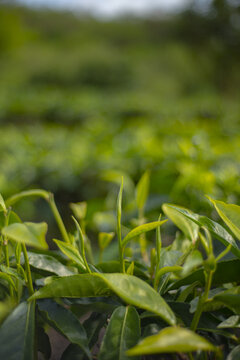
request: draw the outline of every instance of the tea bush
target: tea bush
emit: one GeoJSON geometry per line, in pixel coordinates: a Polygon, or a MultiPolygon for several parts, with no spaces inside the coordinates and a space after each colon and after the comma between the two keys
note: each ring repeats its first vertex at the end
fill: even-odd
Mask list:
{"type": "Polygon", "coordinates": [[[240,250],[238,244],[240,237],[240,207],[207,197],[225,224],[176,205],[165,203],[162,207],[163,213],[152,222],[146,222],[145,207],[149,189],[149,171],[141,177],[135,190],[135,204],[138,214],[134,227],[122,222],[124,212],[122,207],[123,195],[123,181],[120,187],[117,202],[115,233],[99,232],[98,240],[100,263],[87,235],[89,230],[85,221],[87,208],[86,203],[72,203],[73,219],[76,229],[73,233],[67,231],[52,194],[44,190],[31,190],[16,194],[5,200],[0,196],[1,243],[0,288],[1,292],[0,313],[0,354],[2,359],[35,359],[38,353],[48,360],[55,349],[51,347],[49,328],[53,328],[69,341],[62,354],[61,359],[151,359],[158,353],[158,359],[223,359],[237,359],[239,352],[239,288],[240,250]],[[52,239],[59,249],[49,251],[46,239],[47,223],[22,222],[20,218],[14,211],[15,203],[30,197],[41,197],[49,205],[60,231],[62,240],[52,239]],[[169,245],[160,234],[167,220],[173,222],[180,231],[169,245]],[[118,259],[101,260],[108,248],[117,249],[118,259]],[[223,243],[223,249],[217,254],[215,248],[215,241],[223,243]]]}

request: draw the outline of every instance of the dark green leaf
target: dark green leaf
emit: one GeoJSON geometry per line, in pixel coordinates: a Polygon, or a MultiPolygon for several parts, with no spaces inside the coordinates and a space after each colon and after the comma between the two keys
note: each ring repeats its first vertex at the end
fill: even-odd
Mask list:
{"type": "MultiPolygon", "coordinates": [[[[240,260],[238,259],[234,259],[230,260],[221,261],[217,264],[217,268],[213,276],[213,279],[212,283],[214,286],[217,285],[221,285],[226,283],[237,282],[239,281],[240,267],[240,260]]],[[[191,284],[197,281],[201,283],[201,284],[205,284],[205,282],[204,269],[202,268],[200,269],[195,271],[191,274],[183,278],[172,283],[169,287],[169,289],[178,289],[179,287],[191,284]]]]}
{"type": "Polygon", "coordinates": [[[35,303],[34,301],[30,303],[23,302],[15,308],[11,314],[7,318],[2,325],[0,329],[0,339],[1,343],[0,350],[0,358],[10,360],[35,360],[35,343],[34,345],[35,337],[35,303]]]}
{"type": "Polygon", "coordinates": [[[140,321],[139,316],[135,308],[130,306],[126,307],[121,306],[114,311],[111,318],[104,337],[100,350],[99,356],[99,360],[126,360],[131,359],[126,355],[126,351],[137,343],[140,337],[140,321]]]}
{"type": "Polygon", "coordinates": [[[96,273],[94,274],[85,274],[59,278],[54,280],[49,284],[42,288],[30,298],[33,299],[51,297],[84,297],[107,296],[115,293],[127,303],[155,313],[161,317],[170,324],[175,324],[176,320],[174,314],[163,299],[152,287],[142,280],[134,276],[123,274],[104,274],[96,273]]]}
{"type": "Polygon", "coordinates": [[[51,300],[38,300],[38,306],[39,310],[44,313],[44,316],[51,326],[52,326],[63,335],[72,343],[77,344],[85,353],[90,360],[91,356],[90,351],[87,344],[88,343],[86,333],[83,327],[76,316],[69,310],[51,300]]]}
{"type": "Polygon", "coordinates": [[[226,360],[240,360],[240,345],[239,345],[235,347],[230,353],[227,357],[226,360]]]}

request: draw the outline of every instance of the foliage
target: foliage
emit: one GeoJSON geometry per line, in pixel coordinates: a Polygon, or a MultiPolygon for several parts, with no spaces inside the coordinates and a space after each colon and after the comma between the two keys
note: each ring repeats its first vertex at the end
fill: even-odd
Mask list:
{"type": "MultiPolygon", "coordinates": [[[[118,260],[99,261],[91,259],[91,245],[87,236],[88,227],[82,228],[86,214],[81,203],[72,204],[71,208],[79,217],[80,223],[73,217],[77,232],[68,232],[51,193],[39,190],[26,191],[15,195],[6,200],[0,195],[1,252],[0,279],[1,300],[0,305],[0,357],[11,359],[35,359],[39,351],[45,359],[50,359],[51,353],[51,327],[69,341],[61,359],[134,359],[152,359],[156,353],[159,359],[180,359],[184,358],[209,359],[236,358],[239,347],[240,286],[239,282],[240,254],[238,245],[240,226],[238,219],[240,207],[210,199],[226,224],[224,228],[218,223],[176,205],[163,204],[163,211],[182,233],[180,238],[178,232],[171,243],[166,245],[159,230],[165,227],[166,219],[146,223],[146,217],[140,217],[140,224],[131,229],[128,223],[123,223],[125,191],[122,181],[117,202],[116,239],[114,233],[99,233],[99,254],[101,258],[110,246],[118,248],[118,260]],[[51,208],[63,240],[54,240],[60,250],[46,250],[45,238],[47,227],[45,223],[24,223],[12,210],[24,197],[41,196],[51,208]],[[219,239],[224,245],[223,250],[217,255],[214,246],[219,239]],[[26,246],[31,246],[31,250],[27,251],[26,246]]],[[[143,211],[146,204],[149,184],[145,173],[137,185],[135,193],[136,207],[143,211]]]]}

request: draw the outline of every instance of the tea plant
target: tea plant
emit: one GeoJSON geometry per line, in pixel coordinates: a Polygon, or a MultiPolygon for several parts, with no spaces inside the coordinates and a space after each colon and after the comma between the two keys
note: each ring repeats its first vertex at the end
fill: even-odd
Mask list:
{"type": "Polygon", "coordinates": [[[50,359],[52,350],[49,339],[49,326],[67,339],[69,344],[63,353],[61,359],[96,359],[103,360],[152,359],[156,353],[158,359],[239,359],[240,347],[240,250],[237,243],[240,238],[240,207],[209,198],[225,225],[176,205],[166,204],[162,206],[163,212],[156,221],[146,223],[144,211],[149,185],[149,174],[145,173],[138,183],[136,191],[136,203],[138,211],[138,226],[128,230],[122,223],[123,181],[121,184],[117,201],[116,241],[118,245],[118,260],[101,261],[104,253],[116,235],[112,233],[100,233],[98,238],[100,262],[93,262],[93,251],[85,229],[86,203],[70,204],[74,214],[73,221],[77,230],[73,233],[68,232],[57,208],[52,194],[42,190],[30,190],[15,195],[6,200],[0,196],[1,255],[0,276],[0,359],[35,359],[41,355],[45,359],[50,359]],[[41,197],[49,204],[62,236],[62,240],[53,239],[60,251],[48,250],[46,239],[47,223],[22,222],[13,209],[16,202],[30,196],[41,197]],[[162,243],[161,228],[166,222],[164,215],[178,227],[180,231],[171,244],[162,243]],[[214,248],[215,241],[220,241],[225,249],[216,255],[214,248]]]}

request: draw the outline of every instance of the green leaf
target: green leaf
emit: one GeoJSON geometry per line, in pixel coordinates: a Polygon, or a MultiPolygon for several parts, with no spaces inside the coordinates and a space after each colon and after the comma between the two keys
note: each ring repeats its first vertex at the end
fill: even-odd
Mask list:
{"type": "Polygon", "coordinates": [[[126,360],[131,359],[126,355],[126,351],[136,344],[140,337],[140,321],[139,316],[135,308],[130,306],[126,307],[123,306],[116,308],[112,315],[101,345],[100,352],[98,358],[100,360],[126,360]]]}
{"type": "Polygon", "coordinates": [[[167,221],[168,220],[164,220],[162,221],[158,221],[145,224],[139,226],[129,232],[124,238],[122,242],[122,246],[126,246],[127,243],[134,238],[142,234],[157,228],[167,221]]]}
{"type": "Polygon", "coordinates": [[[120,244],[122,240],[121,229],[121,225],[122,207],[122,203],[123,185],[123,177],[122,179],[120,189],[118,194],[117,203],[117,231],[118,241],[120,244]]]}
{"type": "Polygon", "coordinates": [[[219,215],[231,230],[238,239],[239,241],[240,239],[240,206],[233,204],[227,204],[221,201],[211,199],[210,197],[207,197],[212,203],[217,211],[219,215]]]}
{"type": "Polygon", "coordinates": [[[87,336],[84,328],[78,319],[71,311],[51,300],[39,300],[37,304],[39,309],[44,315],[44,316],[51,326],[52,326],[69,340],[71,343],[76,344],[83,350],[89,359],[91,358],[90,351],[87,344],[88,344],[87,336]]]}
{"type": "Polygon", "coordinates": [[[123,274],[105,274],[95,273],[93,274],[85,274],[59,278],[55,279],[49,284],[45,286],[31,296],[31,300],[40,298],[53,297],[84,297],[107,296],[115,293],[127,303],[153,312],[161,317],[168,323],[172,325],[176,323],[176,320],[174,314],[163,299],[152,287],[142,280],[134,276],[123,274]]]}
{"type": "Polygon", "coordinates": [[[90,348],[92,348],[95,344],[97,341],[99,337],[99,333],[100,331],[104,326],[107,321],[108,315],[108,313],[102,313],[92,312],[88,319],[84,321],[84,323],[83,325],[86,331],[87,335],[88,343],[90,348]]]}
{"type": "Polygon", "coordinates": [[[5,227],[2,230],[3,235],[6,236],[10,239],[21,243],[25,243],[27,245],[34,246],[32,247],[47,249],[48,247],[45,238],[47,230],[47,224],[43,222],[41,223],[35,223],[28,222],[24,223],[15,223],[5,227]]]}
{"type": "Polygon", "coordinates": [[[209,311],[216,310],[223,307],[227,307],[231,310],[237,314],[240,314],[240,286],[236,287],[234,287],[227,290],[221,292],[217,294],[206,302],[203,307],[203,311],[209,311]]]}
{"type": "Polygon", "coordinates": [[[0,337],[1,341],[0,352],[0,359],[17,360],[35,360],[35,346],[34,342],[35,334],[35,302],[27,303],[23,302],[16,307],[13,311],[7,318],[2,325],[0,329],[0,337]]]}
{"type": "Polygon", "coordinates": [[[189,330],[184,328],[174,327],[169,327],[162,330],[157,334],[146,338],[141,341],[138,345],[128,351],[128,355],[144,355],[161,353],[190,352],[199,350],[208,351],[216,351],[216,348],[209,342],[204,338],[189,330]]]}
{"type": "Polygon", "coordinates": [[[0,195],[0,211],[3,211],[5,214],[7,211],[7,209],[3,198],[1,194],[0,195]]]}
{"type": "Polygon", "coordinates": [[[49,200],[49,194],[47,191],[39,189],[32,189],[34,190],[29,190],[21,192],[12,196],[6,200],[6,204],[7,206],[11,206],[15,203],[22,199],[22,198],[35,196],[37,197],[41,197],[45,199],[45,200],[49,200]]]}
{"type": "Polygon", "coordinates": [[[86,269],[83,259],[79,252],[72,244],[61,241],[54,239],[53,241],[55,242],[61,251],[63,253],[70,259],[75,263],[80,266],[80,267],[84,272],[86,269]]]}
{"type": "Polygon", "coordinates": [[[113,238],[115,234],[114,232],[108,233],[104,232],[100,232],[99,234],[98,241],[99,246],[102,251],[109,245],[113,238]]]}
{"type": "Polygon", "coordinates": [[[231,316],[225,320],[221,322],[218,326],[218,328],[222,329],[227,328],[240,328],[240,316],[238,315],[233,315],[231,316]]]}
{"type": "Polygon", "coordinates": [[[142,176],[137,185],[136,190],[136,196],[137,206],[140,210],[144,208],[148,195],[149,191],[149,187],[150,179],[149,171],[146,171],[142,176]]]}
{"type": "Polygon", "coordinates": [[[182,270],[181,276],[185,276],[190,273],[193,269],[201,265],[202,265],[203,261],[202,255],[199,250],[195,250],[191,253],[190,253],[185,262],[183,268],[183,272],[182,270]]]}
{"type": "MultiPolygon", "coordinates": [[[[185,235],[187,237],[194,243],[195,243],[198,237],[198,235],[199,227],[191,221],[190,221],[178,211],[176,210],[175,206],[174,206],[170,204],[163,204],[162,208],[164,212],[172,221],[185,235]]],[[[181,209],[185,210],[184,208],[181,209]]]]}
{"type": "Polygon", "coordinates": [[[87,203],[85,202],[79,202],[77,203],[70,203],[70,207],[73,212],[74,216],[79,220],[83,220],[86,216],[87,210],[87,203]]]}
{"type": "Polygon", "coordinates": [[[207,217],[203,216],[193,213],[188,210],[187,209],[178,207],[174,205],[170,206],[175,209],[178,212],[201,227],[206,227],[213,236],[219,240],[226,246],[230,244],[232,245],[232,249],[231,250],[236,256],[240,258],[240,250],[238,246],[232,236],[219,224],[215,222],[207,217]]]}
{"type": "Polygon", "coordinates": [[[226,359],[227,360],[240,360],[240,345],[239,345],[235,347],[229,354],[226,359]]]}
{"type": "Polygon", "coordinates": [[[33,267],[37,269],[42,270],[61,276],[68,276],[73,274],[73,273],[68,267],[64,265],[55,258],[49,255],[42,254],[38,254],[28,251],[28,256],[29,264],[33,267]]]}
{"type": "MultiPolygon", "coordinates": [[[[221,285],[226,283],[237,282],[239,281],[240,267],[240,259],[232,259],[230,260],[221,261],[217,264],[217,268],[213,275],[212,286],[221,285]]],[[[206,283],[205,282],[204,269],[202,268],[195,271],[191,274],[183,278],[172,283],[169,287],[169,289],[178,289],[179,287],[191,284],[196,281],[200,282],[202,285],[206,283]]]]}

